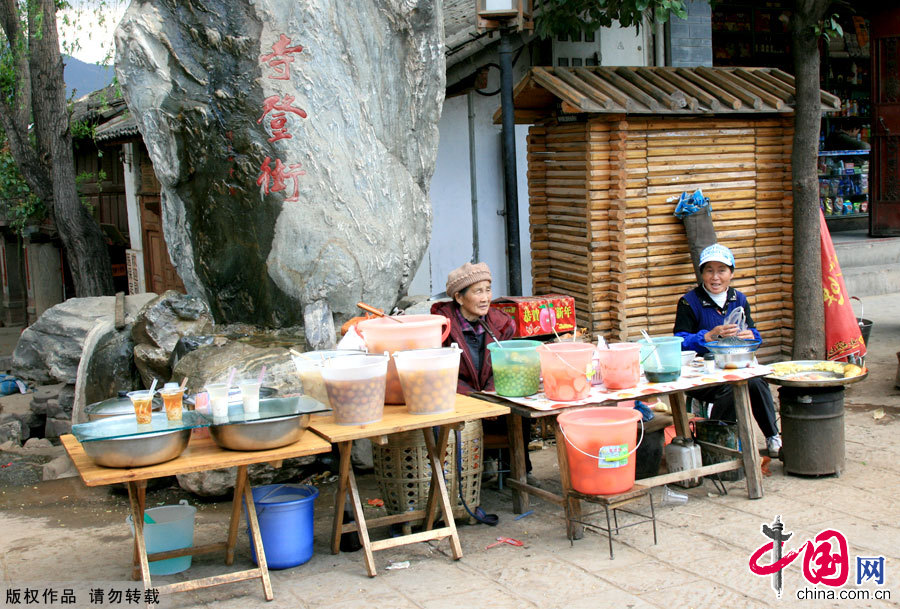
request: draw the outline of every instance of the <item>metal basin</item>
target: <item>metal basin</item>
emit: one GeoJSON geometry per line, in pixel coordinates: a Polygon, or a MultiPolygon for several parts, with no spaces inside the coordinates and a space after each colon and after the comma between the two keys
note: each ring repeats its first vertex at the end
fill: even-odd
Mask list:
{"type": "Polygon", "coordinates": [[[715,355],[716,367],[723,369],[731,369],[748,367],[754,364],[755,360],[755,353],[762,341],[752,340],[745,340],[733,339],[734,342],[717,341],[705,343],[702,345],[715,355]]]}
{"type": "Polygon", "coordinates": [[[298,441],[309,425],[310,414],[300,413],[280,417],[221,425],[211,425],[209,429],[211,436],[217,445],[226,449],[242,451],[264,450],[282,447],[298,441]]]}
{"type": "Polygon", "coordinates": [[[99,465],[114,468],[127,468],[140,467],[158,464],[171,460],[179,456],[187,446],[191,435],[191,429],[178,429],[170,431],[164,431],[134,436],[99,440],[85,441],[82,446],[86,453],[99,465]]]}

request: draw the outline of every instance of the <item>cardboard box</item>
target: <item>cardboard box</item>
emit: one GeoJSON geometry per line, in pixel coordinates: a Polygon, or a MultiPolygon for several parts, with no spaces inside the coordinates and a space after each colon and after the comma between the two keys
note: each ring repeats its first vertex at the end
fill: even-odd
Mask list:
{"type": "Polygon", "coordinates": [[[556,318],[555,326],[556,332],[561,335],[573,331],[575,327],[575,314],[574,301],[572,297],[560,294],[549,294],[527,297],[521,297],[515,296],[498,298],[491,303],[491,307],[499,309],[510,315],[516,322],[515,338],[526,338],[545,335],[553,333],[552,329],[547,331],[548,324],[546,320],[551,306],[556,318]],[[543,313],[545,317],[545,328],[541,328],[541,314],[542,308],[548,312],[543,313]]]}

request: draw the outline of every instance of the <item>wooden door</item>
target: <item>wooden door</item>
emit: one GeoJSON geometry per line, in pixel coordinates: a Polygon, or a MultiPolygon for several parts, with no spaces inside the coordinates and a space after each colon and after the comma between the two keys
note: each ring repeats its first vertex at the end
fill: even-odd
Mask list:
{"type": "Polygon", "coordinates": [[[900,8],[894,6],[874,15],[871,21],[872,53],[872,97],[873,107],[872,146],[869,183],[870,193],[870,233],[874,236],[900,236],[900,8]]]}
{"type": "Polygon", "coordinates": [[[141,200],[141,221],[146,289],[150,292],[161,294],[170,289],[185,292],[184,285],[171,263],[163,234],[161,215],[160,200],[158,196],[142,195],[141,200]]]}

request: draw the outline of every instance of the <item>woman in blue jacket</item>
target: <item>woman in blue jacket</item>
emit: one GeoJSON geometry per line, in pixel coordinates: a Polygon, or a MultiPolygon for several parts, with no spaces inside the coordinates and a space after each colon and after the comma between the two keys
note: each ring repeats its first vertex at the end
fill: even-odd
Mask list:
{"type": "MultiPolygon", "coordinates": [[[[683,338],[682,350],[695,350],[698,354],[706,353],[703,343],[729,337],[760,340],[760,334],[754,326],[748,302],[744,295],[730,286],[735,267],[734,257],[729,248],[719,244],[714,244],[704,249],[700,256],[701,285],[684,295],[678,302],[674,330],[674,334],[683,338]],[[743,308],[748,328],[739,332],[737,325],[724,323],[727,316],[738,307],[743,308]]],[[[777,457],[782,444],[776,424],[774,402],[767,383],[759,377],[748,380],[751,410],[756,421],[766,438],[766,444],[771,457],[777,457]]],[[[728,384],[687,392],[689,396],[702,402],[713,402],[710,419],[736,421],[735,405],[732,386],[728,384]]]]}

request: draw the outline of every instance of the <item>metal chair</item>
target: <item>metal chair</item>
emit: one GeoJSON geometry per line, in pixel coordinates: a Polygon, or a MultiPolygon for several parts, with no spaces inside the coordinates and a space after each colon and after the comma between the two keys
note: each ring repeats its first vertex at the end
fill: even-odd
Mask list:
{"type": "MultiPolygon", "coordinates": [[[[586,527],[606,532],[609,544],[610,560],[614,559],[612,536],[613,530],[617,535],[621,529],[652,522],[654,545],[657,545],[657,533],[654,503],[650,487],[637,484],[628,491],[613,495],[588,495],[572,490],[568,491],[567,498],[577,499],[602,506],[606,519],[606,527],[585,520],[589,517],[602,512],[598,511],[582,514],[582,520],[575,519],[567,512],[567,530],[571,530],[573,522],[586,527]],[[650,510],[650,515],[626,509],[625,506],[636,502],[645,496],[649,498],[650,510]],[[618,522],[618,510],[639,517],[638,521],[620,526],[618,522]],[[612,523],[610,517],[610,510],[612,510],[612,523]]],[[[574,546],[574,539],[570,539],[570,544],[574,546]]]]}

